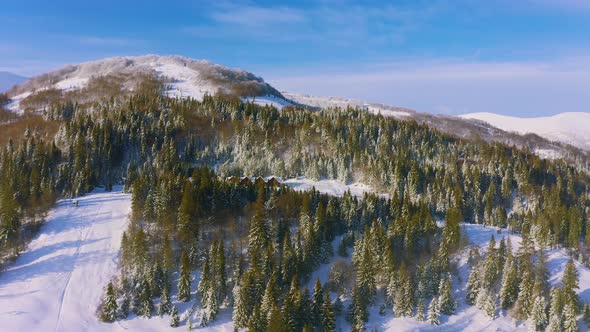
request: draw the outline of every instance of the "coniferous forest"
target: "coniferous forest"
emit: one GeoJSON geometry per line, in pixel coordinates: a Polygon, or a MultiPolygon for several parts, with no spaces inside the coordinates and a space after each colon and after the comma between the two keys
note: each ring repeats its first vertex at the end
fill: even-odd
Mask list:
{"type": "Polygon", "coordinates": [[[560,286],[551,286],[543,248],[567,248],[578,263],[590,264],[590,175],[565,161],[542,159],[527,150],[496,143],[460,139],[409,120],[400,120],[353,109],[308,110],[296,107],[275,108],[259,106],[228,95],[207,96],[201,101],[163,97],[163,84],[151,80],[137,94],[111,97],[84,104],[62,99],[45,109],[42,116],[30,114],[0,125],[1,134],[4,145],[0,154],[0,252],[3,264],[15,258],[24,248],[58,198],[80,196],[100,186],[108,190],[121,183],[132,196],[132,211],[128,227],[121,240],[120,272],[105,288],[105,297],[97,313],[103,321],[112,322],[134,315],[149,317],[154,315],[169,316],[171,326],[180,326],[182,318],[172,300],[187,302],[199,313],[201,327],[215,322],[221,308],[231,308],[236,327],[254,331],[334,331],[337,317],[344,317],[354,331],[365,331],[370,308],[377,305],[382,316],[411,317],[439,325],[441,315],[453,315],[459,301],[453,294],[453,279],[457,274],[455,254],[469,249],[470,272],[466,300],[493,318],[502,310],[519,320],[530,320],[535,331],[577,331],[576,317],[582,313],[590,321],[590,309],[576,294],[579,282],[573,258],[569,260],[560,286]],[[303,176],[312,179],[336,179],[345,183],[357,181],[370,185],[376,192],[357,197],[349,193],[337,198],[314,190],[296,191],[277,182],[262,179],[269,176],[285,179],[303,176]],[[516,250],[509,240],[492,238],[486,251],[468,247],[462,233],[462,223],[500,227],[521,234],[522,241],[516,250]],[[323,264],[333,261],[327,283],[311,279],[314,272],[323,264]],[[242,181],[242,176],[263,177],[255,181],[242,181]]]}

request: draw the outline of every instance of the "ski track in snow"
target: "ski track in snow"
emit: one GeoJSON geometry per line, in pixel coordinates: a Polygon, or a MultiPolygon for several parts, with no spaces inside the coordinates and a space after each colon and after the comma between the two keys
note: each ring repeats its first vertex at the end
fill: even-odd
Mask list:
{"type": "Polygon", "coordinates": [[[78,199],[80,206],[74,207],[71,199],[62,199],[48,216],[47,220],[36,237],[29,245],[27,249],[15,262],[0,274],[0,331],[103,331],[110,326],[97,321],[96,309],[103,295],[104,287],[116,272],[120,239],[127,223],[127,216],[130,210],[130,195],[121,193],[122,188],[118,187],[112,192],[103,192],[99,190],[78,199]]]}

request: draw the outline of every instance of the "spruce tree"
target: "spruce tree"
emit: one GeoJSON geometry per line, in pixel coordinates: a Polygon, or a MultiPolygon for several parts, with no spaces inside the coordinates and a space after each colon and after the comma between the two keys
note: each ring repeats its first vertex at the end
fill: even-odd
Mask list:
{"type": "Polygon", "coordinates": [[[311,319],[314,326],[320,326],[321,322],[323,306],[324,306],[324,294],[319,278],[315,282],[312,299],[313,297],[311,308],[311,319]]]}
{"type": "Polygon", "coordinates": [[[562,323],[561,318],[556,314],[550,315],[549,322],[545,330],[545,332],[562,332],[562,323]]]}
{"type": "Polygon", "coordinates": [[[140,315],[145,317],[147,318],[151,317],[154,307],[152,298],[152,294],[150,286],[146,279],[144,279],[142,283],[141,302],[141,307],[139,313],[140,315]]]}
{"type": "Polygon", "coordinates": [[[543,331],[543,328],[547,325],[548,321],[546,310],[546,302],[545,298],[539,295],[535,298],[531,312],[529,326],[529,331],[543,331]]]}
{"type": "Polygon", "coordinates": [[[121,307],[120,310],[122,318],[127,318],[130,312],[130,301],[129,296],[125,293],[124,295],[123,293],[123,298],[121,303],[121,307]]]}
{"type": "Polygon", "coordinates": [[[429,323],[435,325],[439,325],[440,323],[439,318],[440,320],[440,315],[438,303],[438,298],[434,297],[431,302],[428,309],[428,319],[429,323]]]}
{"type": "Polygon", "coordinates": [[[447,276],[441,279],[439,290],[440,295],[439,296],[439,307],[442,314],[448,315],[452,315],[455,311],[456,307],[456,303],[451,293],[452,284],[452,280],[450,274],[447,274],[447,276]]]}
{"type": "Polygon", "coordinates": [[[505,262],[501,281],[500,296],[500,305],[503,309],[507,309],[511,307],[515,302],[517,298],[518,294],[517,273],[514,257],[510,251],[508,251],[505,262]]]}
{"type": "Polygon", "coordinates": [[[287,331],[285,327],[285,323],[280,308],[275,304],[274,303],[271,309],[268,313],[268,317],[266,325],[267,329],[267,331],[276,331],[278,332],[287,331]]]}
{"type": "Polygon", "coordinates": [[[578,328],[576,316],[576,310],[572,304],[570,303],[566,303],[564,308],[563,323],[563,331],[566,332],[576,332],[579,330],[578,328]]]}
{"type": "Polygon", "coordinates": [[[424,300],[423,298],[419,300],[418,301],[417,312],[416,316],[416,320],[420,321],[424,321],[426,317],[425,316],[425,307],[424,300]]]}
{"type": "Polygon", "coordinates": [[[270,315],[271,313],[272,308],[276,306],[276,302],[275,291],[276,284],[275,280],[274,275],[270,279],[266,286],[266,288],[262,299],[261,306],[261,311],[263,314],[270,315]]]}
{"type": "Polygon", "coordinates": [[[479,274],[479,264],[476,264],[472,269],[468,279],[466,287],[467,291],[466,299],[467,303],[472,305],[476,304],[477,297],[479,292],[481,288],[481,282],[479,274]]]}
{"type": "Polygon", "coordinates": [[[496,316],[496,302],[494,294],[488,290],[482,288],[478,294],[477,303],[477,307],[482,310],[490,317],[495,320],[496,316]]]}
{"type": "Polygon", "coordinates": [[[180,275],[178,283],[178,297],[179,301],[186,302],[190,299],[190,263],[189,258],[187,252],[183,250],[181,256],[181,264],[180,275]]]}
{"type": "Polygon", "coordinates": [[[161,316],[165,315],[170,314],[171,310],[171,303],[169,293],[169,287],[165,286],[162,290],[161,301],[158,311],[158,314],[161,316]]]}
{"type": "Polygon", "coordinates": [[[266,330],[267,323],[266,318],[266,316],[261,313],[259,305],[255,305],[252,311],[252,313],[248,321],[248,329],[246,330],[253,332],[265,332],[266,330]]]}
{"type": "Polygon", "coordinates": [[[576,291],[579,287],[579,278],[577,270],[574,264],[574,260],[570,258],[565,268],[562,281],[562,288],[563,300],[565,305],[570,304],[576,313],[579,311],[579,299],[576,291]]]}
{"type": "Polygon", "coordinates": [[[335,331],[335,318],[332,306],[328,292],[326,292],[324,300],[320,317],[320,322],[319,326],[322,331],[335,331]]]}
{"type": "Polygon", "coordinates": [[[414,296],[411,278],[403,265],[402,266],[399,272],[399,283],[396,292],[394,307],[394,312],[396,316],[401,317],[408,317],[412,316],[414,307],[414,296]]]}
{"type": "Polygon", "coordinates": [[[173,306],[172,308],[170,324],[171,327],[178,327],[179,325],[179,321],[178,310],[176,306],[173,306]]]}
{"type": "Polygon", "coordinates": [[[521,319],[526,319],[529,317],[532,307],[534,299],[533,296],[533,282],[530,270],[526,269],[523,272],[522,279],[519,286],[519,291],[517,301],[517,312],[521,319]]]}
{"type": "Polygon", "coordinates": [[[101,319],[106,322],[114,322],[117,317],[117,305],[115,291],[112,282],[109,282],[104,299],[102,308],[101,319]]]}

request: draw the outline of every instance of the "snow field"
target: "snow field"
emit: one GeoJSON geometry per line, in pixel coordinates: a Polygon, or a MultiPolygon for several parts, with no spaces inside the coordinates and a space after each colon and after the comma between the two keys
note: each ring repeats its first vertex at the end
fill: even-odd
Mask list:
{"type": "Polygon", "coordinates": [[[130,210],[130,196],[121,192],[122,187],[118,187],[115,191],[108,193],[97,190],[91,194],[79,198],[79,207],[74,207],[71,198],[59,201],[56,208],[52,210],[37,236],[14,264],[0,274],[0,329],[7,331],[65,331],[100,330],[102,324],[98,322],[95,313],[103,294],[103,288],[117,269],[117,259],[121,237],[126,225],[127,216],[130,210]]]}

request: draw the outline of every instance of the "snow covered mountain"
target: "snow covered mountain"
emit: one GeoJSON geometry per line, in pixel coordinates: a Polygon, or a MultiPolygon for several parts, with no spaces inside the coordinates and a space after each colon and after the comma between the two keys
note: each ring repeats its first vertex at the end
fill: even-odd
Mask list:
{"type": "Polygon", "coordinates": [[[19,75],[8,72],[6,72],[2,71],[1,73],[0,71],[0,92],[7,90],[13,86],[22,82],[26,80],[27,78],[19,75]]]}
{"type": "Polygon", "coordinates": [[[552,141],[556,141],[572,145],[586,150],[590,150],[590,113],[582,112],[567,112],[548,117],[528,118],[522,118],[502,115],[491,113],[472,113],[459,116],[465,119],[470,119],[482,121],[508,132],[514,132],[523,135],[533,133],[552,141]]]}
{"type": "Polygon", "coordinates": [[[108,85],[119,85],[122,91],[131,91],[136,90],[144,77],[154,77],[162,81],[165,86],[165,93],[172,97],[192,98],[201,100],[205,94],[214,94],[218,92],[231,93],[252,100],[258,104],[270,104],[283,107],[290,104],[278,91],[258,77],[251,73],[238,69],[232,69],[203,60],[195,60],[179,56],[143,55],[145,56],[115,57],[73,65],[68,65],[58,70],[35,77],[7,91],[8,97],[12,99],[8,109],[19,112],[23,111],[22,101],[45,91],[44,99],[52,92],[67,93],[94,88],[101,77],[108,85]]]}
{"type": "Polygon", "coordinates": [[[437,115],[418,112],[410,109],[353,99],[334,97],[320,97],[279,91],[254,74],[240,69],[232,69],[203,60],[195,60],[179,56],[143,55],[145,56],[116,57],[66,66],[58,70],[35,77],[8,90],[7,95],[11,100],[7,107],[14,112],[22,113],[26,110],[39,111],[56,99],[73,96],[79,101],[91,101],[107,91],[135,91],[146,77],[156,78],[164,83],[166,96],[200,99],[206,94],[214,94],[218,92],[230,93],[260,105],[269,104],[280,109],[286,106],[297,105],[309,108],[350,107],[360,108],[372,113],[395,117],[404,120],[412,120],[465,139],[482,139],[486,141],[495,141],[528,148],[545,158],[564,158],[572,160],[582,155],[590,157],[590,125],[590,113],[565,113],[548,118],[524,119],[487,113],[477,113],[460,116],[437,115]]]}

